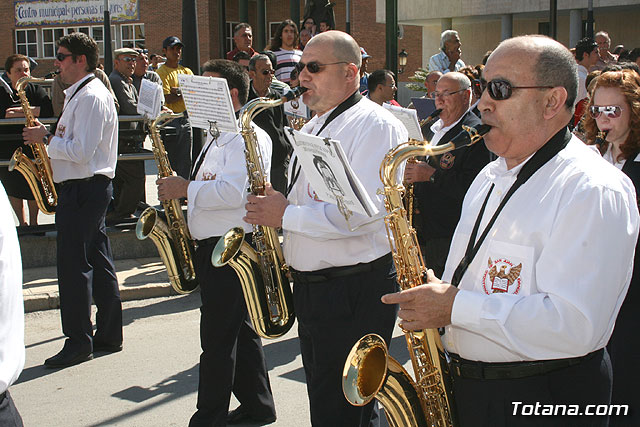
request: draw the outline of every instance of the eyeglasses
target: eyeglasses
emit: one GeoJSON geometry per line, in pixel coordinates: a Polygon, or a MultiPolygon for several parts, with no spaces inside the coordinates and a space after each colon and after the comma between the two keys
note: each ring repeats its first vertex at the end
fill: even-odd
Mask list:
{"type": "Polygon", "coordinates": [[[434,99],[438,97],[447,98],[452,95],[460,92],[468,90],[470,88],[463,88],[465,89],[460,89],[456,91],[450,92],[439,92],[435,91],[431,93],[432,98],[434,98],[434,99]]]}
{"type": "Polygon", "coordinates": [[[550,89],[554,86],[514,86],[506,80],[496,79],[490,81],[486,83],[486,87],[491,98],[498,101],[501,100],[505,100],[510,98],[514,89],[550,89]]]}
{"type": "Polygon", "coordinates": [[[135,57],[123,57],[118,59],[128,63],[131,62],[136,62],[137,60],[137,58],[135,57]]]}
{"type": "Polygon", "coordinates": [[[275,74],[275,70],[271,69],[269,70],[263,70],[262,69],[261,74],[265,76],[270,74],[273,75],[275,74]]]}
{"type": "Polygon", "coordinates": [[[73,55],[74,54],[66,54],[58,52],[55,57],[59,62],[63,62],[66,58],[73,55]]]}
{"type": "Polygon", "coordinates": [[[330,65],[343,64],[347,64],[350,62],[342,61],[331,63],[323,64],[316,61],[311,61],[307,63],[299,62],[295,65],[294,69],[291,73],[291,78],[295,80],[300,73],[306,68],[312,74],[318,73],[322,69],[320,68],[330,65]]]}
{"type": "Polygon", "coordinates": [[[588,109],[592,118],[597,119],[603,113],[609,118],[617,118],[621,116],[622,108],[619,106],[609,105],[611,106],[592,106],[588,109]]]}

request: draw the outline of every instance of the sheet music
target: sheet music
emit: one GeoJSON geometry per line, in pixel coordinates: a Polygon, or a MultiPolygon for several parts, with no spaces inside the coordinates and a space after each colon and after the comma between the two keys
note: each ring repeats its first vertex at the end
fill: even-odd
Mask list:
{"type": "Polygon", "coordinates": [[[146,79],[142,79],[140,89],[138,96],[137,112],[153,120],[153,119],[157,118],[160,112],[163,98],[162,86],[152,82],[146,79]]]}
{"type": "Polygon", "coordinates": [[[421,141],[423,138],[421,130],[418,122],[417,113],[415,109],[409,109],[392,105],[384,102],[383,107],[389,110],[394,116],[400,120],[407,130],[409,138],[414,139],[421,141]]]}
{"type": "Polygon", "coordinates": [[[301,96],[297,99],[284,103],[284,111],[286,115],[308,119],[310,118],[310,111],[308,107],[304,103],[301,96]]]}
{"type": "Polygon", "coordinates": [[[180,74],[178,76],[180,87],[182,94],[192,127],[209,130],[213,122],[220,131],[237,133],[239,132],[237,123],[228,85],[226,79],[215,77],[208,77],[180,74]]]}
{"type": "Polygon", "coordinates": [[[300,132],[287,127],[285,133],[292,145],[299,162],[315,194],[323,201],[337,205],[347,221],[349,215],[353,212],[371,217],[377,214],[378,210],[349,164],[346,156],[339,141],[300,132]]]}

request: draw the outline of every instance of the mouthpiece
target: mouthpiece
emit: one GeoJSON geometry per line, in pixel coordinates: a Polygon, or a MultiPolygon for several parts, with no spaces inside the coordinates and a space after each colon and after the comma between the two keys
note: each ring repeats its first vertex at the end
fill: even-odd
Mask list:
{"type": "Polygon", "coordinates": [[[283,102],[287,102],[299,97],[300,96],[306,91],[307,91],[307,88],[305,87],[298,86],[283,94],[283,102]]]}
{"type": "Polygon", "coordinates": [[[44,77],[44,79],[50,79],[54,77],[59,74],[59,70],[55,70],[51,72],[46,74],[44,77]]]}
{"type": "Polygon", "coordinates": [[[599,146],[599,147],[606,143],[606,138],[609,132],[608,130],[606,131],[602,131],[598,133],[595,139],[595,144],[599,146]]]}
{"type": "Polygon", "coordinates": [[[464,130],[451,140],[451,141],[455,146],[456,149],[474,144],[483,138],[483,136],[489,132],[492,126],[484,124],[482,124],[476,128],[468,126],[462,126],[464,130]]]}

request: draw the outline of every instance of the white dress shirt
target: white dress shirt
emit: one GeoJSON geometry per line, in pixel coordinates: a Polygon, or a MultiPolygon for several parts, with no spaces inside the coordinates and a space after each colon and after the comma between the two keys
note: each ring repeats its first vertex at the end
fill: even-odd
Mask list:
{"type": "Polygon", "coordinates": [[[578,67],[578,78],[579,76],[578,93],[576,99],[574,102],[574,106],[581,100],[588,96],[586,85],[586,79],[588,75],[588,71],[585,67],[578,63],[577,69],[578,67]]]}
{"type": "MultiPolygon", "coordinates": [[[[243,221],[249,186],[246,164],[244,139],[241,135],[223,131],[216,142],[209,137],[194,165],[198,164],[200,157],[206,152],[205,157],[194,180],[188,184],[188,223],[191,234],[194,239],[201,240],[216,236],[222,236],[230,229],[234,227],[242,227],[246,234],[253,231],[252,225],[243,221]]],[[[252,124],[257,136],[263,162],[263,170],[266,174],[268,180],[271,163],[272,145],[271,140],[267,133],[257,126],[252,124]]]]}
{"type": "Polygon", "coordinates": [[[450,125],[445,127],[442,119],[438,119],[429,129],[433,132],[433,136],[430,141],[431,145],[436,146],[445,134],[460,122],[466,113],[465,111],[460,117],[460,118],[450,125]]]}
{"type": "MultiPolygon", "coordinates": [[[[639,223],[634,187],[629,179],[574,136],[565,149],[547,163],[513,194],[505,206],[460,283],[452,311],[452,324],[447,327],[443,340],[446,349],[467,359],[489,362],[503,362],[578,357],[604,347],[610,338],[616,317],[627,291],[631,276],[639,223]],[[497,289],[506,293],[493,293],[497,289]]],[[[448,283],[465,252],[474,223],[491,185],[495,183],[479,228],[479,237],[525,162],[508,171],[502,157],[485,167],[474,180],[465,197],[461,218],[454,236],[443,277],[448,283]]]]}
{"type": "Polygon", "coordinates": [[[65,90],[65,98],[64,109],[54,136],[49,143],[48,152],[51,161],[54,179],[56,183],[71,179],[87,178],[99,174],[114,178],[117,158],[118,128],[118,121],[116,109],[112,95],[100,80],[96,78],[86,85],[69,101],[78,86],[93,74],[88,75],[65,90]]]}
{"type": "Polygon", "coordinates": [[[0,393],[6,391],[8,387],[16,381],[24,366],[25,358],[24,333],[24,319],[22,285],[22,270],[20,249],[16,231],[13,221],[13,212],[3,186],[0,183],[0,393]]]}
{"type": "MultiPolygon", "coordinates": [[[[430,57],[428,68],[429,72],[435,71],[439,71],[445,74],[450,71],[449,67],[451,62],[447,55],[442,51],[430,57]]],[[[454,71],[458,71],[465,66],[465,63],[459,58],[457,62],[456,62],[454,71]]]]}
{"type": "MultiPolygon", "coordinates": [[[[302,170],[288,198],[291,204],[287,207],[283,219],[284,241],[284,255],[288,264],[298,271],[313,271],[329,267],[353,265],[372,261],[390,252],[390,248],[382,218],[386,214],[382,196],[375,193],[382,186],[378,171],[386,153],[395,146],[408,140],[407,132],[403,124],[384,108],[363,97],[359,102],[330,122],[319,135],[340,141],[348,161],[373,202],[380,211],[376,221],[365,215],[355,214],[349,218],[349,225],[336,205],[325,202],[318,198],[302,170]],[[360,227],[354,231],[349,231],[349,227],[360,227]]],[[[332,109],[321,116],[315,116],[302,128],[302,132],[316,135],[330,114],[332,109]]],[[[292,159],[289,169],[289,180],[294,176],[292,159]]]]}

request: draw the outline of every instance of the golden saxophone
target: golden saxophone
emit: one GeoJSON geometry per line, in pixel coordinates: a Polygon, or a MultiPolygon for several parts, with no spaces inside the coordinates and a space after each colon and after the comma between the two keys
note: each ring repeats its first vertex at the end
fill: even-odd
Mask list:
{"type": "MultiPolygon", "coordinates": [[[[400,363],[388,355],[387,345],[379,335],[369,334],[360,339],[351,350],[343,369],[343,390],[346,398],[353,405],[364,406],[375,397],[384,407],[390,425],[395,427],[408,426],[456,426],[455,408],[451,392],[449,369],[438,329],[429,329],[420,331],[404,331],[416,380],[412,379],[400,363]]],[[[388,213],[385,222],[400,288],[404,290],[424,284],[427,270],[424,264],[415,231],[408,222],[402,200],[404,187],[397,183],[396,173],[399,166],[410,157],[439,155],[477,142],[489,131],[490,126],[482,125],[476,129],[463,125],[464,130],[449,143],[434,147],[424,141],[411,140],[390,151],[385,157],[380,169],[381,179],[384,185],[385,207],[388,213]]]]}
{"type": "MultiPolygon", "coordinates": [[[[292,327],[295,320],[291,288],[287,277],[288,267],[285,263],[277,232],[273,227],[253,225],[253,240],[256,250],[244,240],[244,229],[240,227],[232,228],[221,238],[213,251],[211,261],[214,266],[219,267],[229,264],[236,272],[240,280],[248,312],[258,335],[264,338],[276,338],[283,335],[292,327]]],[[[251,125],[252,118],[265,109],[278,106],[301,95],[307,88],[296,88],[279,99],[256,98],[248,102],[243,108],[241,116],[241,131],[245,144],[246,163],[251,193],[257,195],[264,194],[266,178],[256,134],[251,125]]]]}
{"type": "MultiPolygon", "coordinates": [[[[158,211],[152,207],[145,209],[138,220],[136,226],[136,237],[141,240],[150,237],[156,246],[166,268],[173,289],[180,294],[192,293],[198,286],[193,261],[194,244],[186,224],[179,199],[162,201],[166,218],[166,222],[160,217],[158,211]]],[[[173,172],[163,143],[161,138],[159,129],[169,121],[184,115],[182,114],[165,113],[160,114],[157,118],[149,123],[153,154],[158,168],[158,177],[165,177],[172,176],[173,172]]]]}
{"type": "MultiPolygon", "coordinates": [[[[57,194],[54,183],[50,160],[47,153],[44,143],[39,142],[34,144],[30,145],[34,155],[34,160],[29,159],[22,151],[22,148],[17,148],[11,158],[8,168],[9,171],[17,170],[23,175],[33,194],[39,209],[45,214],[51,215],[55,213],[55,209],[57,205],[57,194]]],[[[31,110],[25,91],[26,85],[31,82],[36,83],[50,83],[54,80],[35,78],[25,76],[18,80],[16,84],[16,89],[20,99],[22,109],[25,116],[26,127],[32,127],[37,124],[31,110]]]]}

